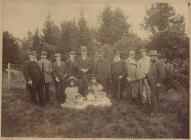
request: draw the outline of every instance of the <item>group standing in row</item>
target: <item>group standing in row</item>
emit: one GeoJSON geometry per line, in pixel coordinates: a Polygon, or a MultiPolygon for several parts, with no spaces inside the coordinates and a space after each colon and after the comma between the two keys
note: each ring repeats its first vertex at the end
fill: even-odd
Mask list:
{"type": "Polygon", "coordinates": [[[157,114],[158,110],[158,98],[160,92],[162,88],[163,80],[165,75],[165,71],[164,67],[157,57],[158,55],[156,50],[152,50],[147,54],[145,49],[139,50],[142,58],[137,61],[135,58],[136,54],[134,50],[129,50],[129,57],[125,60],[121,59],[119,51],[116,48],[113,52],[113,57],[112,61],[108,61],[104,56],[103,50],[101,49],[98,50],[97,58],[94,60],[87,55],[87,50],[86,46],[81,46],[81,55],[77,60],[76,58],[75,51],[70,51],[69,58],[65,61],[61,61],[61,53],[55,53],[55,62],[51,63],[47,58],[48,53],[45,51],[41,51],[41,59],[37,62],[37,54],[34,50],[29,53],[29,61],[26,62],[24,66],[24,76],[26,80],[27,89],[30,91],[31,102],[35,104],[38,103],[36,96],[38,95],[39,102],[42,107],[47,104],[50,100],[50,86],[53,80],[55,84],[56,94],[56,98],[59,104],[63,106],[67,99],[68,93],[66,95],[67,87],[71,87],[71,81],[74,81],[79,89],[79,96],[75,98],[80,100],[89,97],[90,93],[91,93],[89,88],[92,83],[91,79],[96,79],[99,84],[104,88],[99,91],[103,90],[107,97],[112,97],[115,99],[122,98],[122,93],[126,88],[131,97],[132,101],[135,103],[141,103],[141,105],[145,106],[145,104],[153,105],[151,115],[153,115],[153,113],[157,114]]]}

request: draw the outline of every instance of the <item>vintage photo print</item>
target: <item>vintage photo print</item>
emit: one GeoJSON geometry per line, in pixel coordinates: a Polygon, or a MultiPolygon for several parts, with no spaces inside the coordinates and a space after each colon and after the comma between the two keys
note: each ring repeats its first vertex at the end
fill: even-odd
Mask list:
{"type": "Polygon", "coordinates": [[[143,1],[123,0],[94,0],[74,1],[62,0],[58,1],[48,0],[31,0],[27,1],[21,0],[3,0],[2,5],[2,79],[1,116],[1,138],[9,138],[66,138],[115,138],[180,138],[189,139],[189,70],[190,72],[189,50],[191,27],[189,14],[191,13],[190,1],[155,1],[147,0],[143,1]]]}

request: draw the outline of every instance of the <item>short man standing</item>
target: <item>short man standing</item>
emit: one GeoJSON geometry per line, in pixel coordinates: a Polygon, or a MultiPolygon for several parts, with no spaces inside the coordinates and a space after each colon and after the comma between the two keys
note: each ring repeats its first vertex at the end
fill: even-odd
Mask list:
{"type": "Polygon", "coordinates": [[[34,104],[38,103],[36,96],[38,96],[40,105],[42,107],[44,107],[45,103],[44,102],[44,97],[43,82],[43,78],[42,73],[36,61],[36,59],[37,53],[35,51],[31,51],[29,54],[29,61],[27,61],[24,65],[23,74],[26,81],[26,86],[30,93],[31,103],[34,104]]]}
{"type": "Polygon", "coordinates": [[[81,56],[78,61],[79,73],[80,76],[79,85],[80,94],[83,96],[86,96],[87,94],[89,79],[88,75],[91,73],[92,67],[91,61],[90,57],[87,56],[87,51],[86,46],[81,46],[81,56]]]}
{"type": "Polygon", "coordinates": [[[126,68],[125,63],[120,57],[119,50],[115,49],[114,48],[113,54],[113,56],[114,54],[113,59],[111,63],[111,69],[112,85],[112,94],[113,98],[120,98],[123,90],[123,84],[124,82],[122,81],[125,76],[126,76],[126,68]],[[118,91],[118,95],[117,93],[118,91]]]}
{"type": "Polygon", "coordinates": [[[151,116],[157,115],[157,114],[159,110],[159,95],[162,90],[163,81],[165,77],[165,68],[163,64],[158,60],[157,55],[157,51],[155,50],[151,50],[149,53],[151,60],[151,64],[150,69],[148,75],[148,79],[151,90],[151,99],[152,107],[151,116]]]}
{"type": "Polygon", "coordinates": [[[68,77],[74,77],[79,78],[78,64],[76,59],[75,56],[76,58],[75,50],[74,52],[73,50],[69,52],[69,57],[66,61],[66,63],[68,70],[68,77]]]}
{"type": "Polygon", "coordinates": [[[130,96],[132,97],[132,101],[133,103],[138,102],[138,90],[139,84],[137,80],[136,74],[137,62],[135,59],[135,52],[134,50],[130,50],[129,53],[129,55],[128,59],[125,60],[127,67],[127,79],[129,91],[128,89],[129,93],[130,91],[130,96]]]}
{"type": "Polygon", "coordinates": [[[51,60],[50,62],[47,58],[48,53],[46,51],[42,51],[41,54],[41,58],[38,62],[38,64],[42,72],[44,81],[45,95],[45,101],[46,103],[50,102],[50,94],[49,96],[50,92],[49,94],[50,90],[50,85],[52,81],[52,65],[51,60]]]}
{"type": "Polygon", "coordinates": [[[65,93],[66,84],[67,72],[67,67],[65,63],[66,62],[61,61],[61,55],[60,53],[56,53],[55,56],[56,61],[52,64],[53,71],[53,75],[55,83],[56,91],[56,97],[57,101],[59,104],[63,104],[64,103],[66,98],[65,93]]]}
{"type": "Polygon", "coordinates": [[[93,73],[97,75],[97,79],[98,81],[104,88],[103,90],[108,94],[112,94],[108,92],[110,92],[111,73],[111,67],[109,63],[103,56],[103,52],[100,48],[98,51],[98,54],[97,59],[94,66],[94,68],[93,73]]]}
{"type": "Polygon", "coordinates": [[[139,51],[141,54],[141,58],[142,59],[138,60],[137,67],[137,78],[139,81],[139,88],[141,99],[141,103],[142,101],[143,106],[147,103],[151,104],[149,103],[151,103],[150,98],[150,88],[148,84],[148,82],[146,78],[148,74],[150,67],[150,57],[148,57],[146,53],[146,49],[142,49],[139,51]]]}

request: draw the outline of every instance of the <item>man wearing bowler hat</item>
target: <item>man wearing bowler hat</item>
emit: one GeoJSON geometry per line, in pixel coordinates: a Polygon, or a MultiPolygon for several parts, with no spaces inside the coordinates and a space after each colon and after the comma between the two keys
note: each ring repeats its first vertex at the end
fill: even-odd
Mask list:
{"type": "Polygon", "coordinates": [[[36,97],[37,95],[39,99],[39,103],[41,107],[44,107],[45,104],[44,101],[43,82],[43,78],[42,73],[36,61],[36,59],[37,53],[35,51],[31,51],[29,54],[29,61],[27,61],[24,65],[23,74],[26,81],[26,86],[30,93],[31,103],[33,104],[37,104],[38,102],[36,97]]]}
{"type": "Polygon", "coordinates": [[[79,82],[79,89],[80,93],[82,96],[86,96],[87,94],[89,79],[89,77],[88,77],[91,72],[92,68],[92,63],[91,58],[87,56],[87,50],[86,46],[81,46],[81,56],[78,60],[79,74],[80,77],[79,82]]]}
{"type": "Polygon", "coordinates": [[[66,98],[65,93],[66,84],[66,80],[68,73],[67,74],[68,70],[65,62],[61,61],[61,55],[60,53],[56,53],[55,56],[56,61],[52,64],[53,71],[53,75],[55,83],[56,91],[56,97],[57,101],[60,105],[64,103],[66,98]]]}
{"type": "Polygon", "coordinates": [[[41,58],[38,62],[38,64],[42,72],[44,82],[44,86],[45,90],[44,89],[45,93],[45,103],[51,102],[50,101],[50,94],[49,96],[50,85],[52,81],[52,65],[51,60],[50,62],[47,58],[48,53],[46,51],[42,51],[41,54],[41,58]]]}
{"type": "Polygon", "coordinates": [[[150,115],[152,116],[157,115],[157,114],[159,110],[159,95],[162,90],[163,81],[165,76],[165,68],[163,64],[159,61],[157,57],[158,55],[156,50],[151,50],[149,53],[149,54],[151,61],[150,69],[148,73],[148,79],[151,90],[151,100],[152,106],[151,113],[150,115]]]}

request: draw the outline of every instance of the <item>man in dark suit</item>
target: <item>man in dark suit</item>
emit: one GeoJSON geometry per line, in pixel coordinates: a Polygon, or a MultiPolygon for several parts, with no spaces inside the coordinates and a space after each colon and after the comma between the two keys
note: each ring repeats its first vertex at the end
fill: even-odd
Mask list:
{"type": "Polygon", "coordinates": [[[96,59],[94,66],[93,73],[97,75],[97,79],[100,84],[104,87],[104,91],[106,92],[108,96],[111,96],[110,90],[111,76],[111,66],[108,60],[106,60],[103,56],[103,51],[104,50],[100,49],[98,51],[97,61],[96,59]]]}
{"type": "Polygon", "coordinates": [[[70,50],[69,57],[66,61],[66,63],[68,70],[68,77],[74,77],[79,78],[78,64],[76,59],[76,55],[75,51],[72,50],[71,52],[70,50]]]}
{"type": "Polygon", "coordinates": [[[89,77],[88,77],[92,69],[92,66],[90,57],[87,56],[87,51],[86,46],[81,46],[81,56],[78,60],[79,74],[80,75],[79,86],[80,93],[82,96],[86,96],[87,94],[89,79],[89,77]]]}
{"type": "Polygon", "coordinates": [[[56,93],[56,97],[57,101],[59,104],[63,104],[64,103],[66,98],[65,95],[66,82],[66,78],[68,74],[67,74],[68,72],[67,67],[65,63],[66,62],[61,61],[61,55],[60,53],[56,53],[55,56],[56,61],[54,62],[52,66],[54,81],[55,81],[56,93]]]}
{"type": "Polygon", "coordinates": [[[47,59],[47,57],[48,53],[46,51],[42,51],[41,54],[41,58],[38,62],[39,68],[40,68],[43,75],[44,82],[45,94],[45,100],[46,104],[50,102],[50,94],[49,96],[51,81],[52,83],[52,65],[51,61],[47,59]]]}
{"type": "Polygon", "coordinates": [[[44,102],[44,98],[43,81],[44,83],[41,71],[36,61],[37,59],[36,60],[37,53],[35,51],[31,51],[29,54],[29,61],[27,61],[24,65],[23,74],[26,81],[26,86],[30,93],[31,103],[33,104],[37,104],[37,100],[36,96],[38,96],[39,100],[39,103],[41,107],[44,107],[45,103],[44,102]]]}

